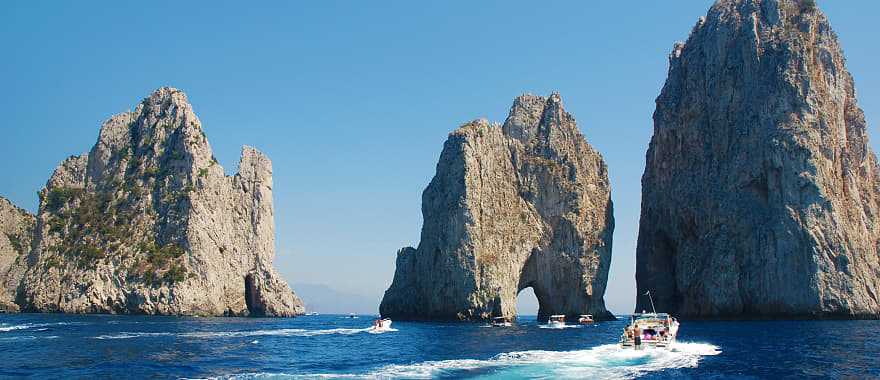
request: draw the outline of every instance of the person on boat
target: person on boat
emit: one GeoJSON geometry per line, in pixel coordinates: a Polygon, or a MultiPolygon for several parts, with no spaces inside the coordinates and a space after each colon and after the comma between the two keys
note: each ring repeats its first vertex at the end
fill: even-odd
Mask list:
{"type": "Polygon", "coordinates": [[[641,338],[641,332],[639,328],[637,328],[635,329],[634,340],[634,346],[636,347],[640,347],[642,339],[641,338]]]}

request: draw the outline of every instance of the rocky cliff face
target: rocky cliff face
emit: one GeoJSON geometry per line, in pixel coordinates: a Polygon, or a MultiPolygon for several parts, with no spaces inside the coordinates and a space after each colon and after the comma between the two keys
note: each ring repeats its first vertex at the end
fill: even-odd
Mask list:
{"type": "Polygon", "coordinates": [[[55,171],[40,194],[40,201],[27,268],[16,301],[26,311],[85,313],[136,313],[143,314],[292,316],[303,312],[302,303],[273,269],[274,245],[274,222],[272,196],[272,164],[265,155],[247,146],[242,151],[238,174],[228,177],[214,157],[199,121],[182,91],[163,87],[149,96],[133,111],[115,115],[104,123],[97,143],[88,154],[68,158],[55,171]]]}
{"type": "MultiPolygon", "coordinates": [[[[668,79],[657,101],[654,130],[643,178],[642,212],[637,252],[637,279],[639,295],[652,290],[657,308],[690,317],[875,317],[880,314],[880,259],[878,255],[880,174],[874,153],[869,149],[864,116],[857,104],[854,86],[838,41],[828,22],[812,1],[778,0],[721,0],[697,23],[686,43],[676,45],[671,55],[668,79]]],[[[651,309],[647,298],[639,296],[637,310],[651,309]]]]}
{"type": "Polygon", "coordinates": [[[27,254],[30,250],[35,222],[34,216],[15,206],[5,198],[0,197],[0,311],[18,311],[19,307],[14,302],[19,283],[26,269],[27,254]]]}
{"type": "Polygon", "coordinates": [[[423,194],[422,210],[424,221],[418,250],[407,246],[398,252],[395,276],[381,303],[381,315],[401,319],[440,319],[469,320],[514,315],[517,293],[527,287],[532,287],[539,301],[540,317],[545,318],[551,314],[565,314],[571,317],[590,313],[602,318],[612,318],[605,308],[603,299],[611,256],[613,220],[607,169],[602,157],[585,141],[571,115],[564,111],[560,97],[556,93],[548,98],[526,95],[517,98],[504,125],[494,125],[482,120],[469,123],[452,132],[444,145],[435,176],[423,194]]]}

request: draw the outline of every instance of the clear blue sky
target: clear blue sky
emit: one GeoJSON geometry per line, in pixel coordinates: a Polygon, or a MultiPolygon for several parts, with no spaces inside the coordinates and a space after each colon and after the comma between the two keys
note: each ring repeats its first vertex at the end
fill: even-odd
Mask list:
{"type": "MultiPolygon", "coordinates": [[[[240,2],[97,2],[8,1],[0,4],[2,150],[0,194],[33,211],[37,202],[35,195],[63,157],[88,151],[96,140],[100,123],[110,115],[130,109],[155,88],[166,85],[182,88],[189,96],[222,165],[232,174],[242,144],[254,145],[274,159],[278,251],[277,266],[291,283],[316,283],[378,299],[392,279],[396,249],[417,244],[421,225],[420,194],[434,173],[436,162],[447,134],[463,122],[482,117],[502,122],[515,95],[527,92],[543,95],[558,90],[589,142],[603,154],[610,168],[616,221],[613,260],[606,301],[612,312],[630,312],[634,304],[634,253],[640,205],[640,179],[651,132],[654,101],[665,79],[668,54],[676,40],[684,40],[699,16],[706,14],[712,0],[595,2],[589,1],[519,2],[512,1],[374,2],[301,1],[249,7],[240,2]]],[[[819,1],[841,38],[871,129],[872,145],[877,149],[880,102],[876,21],[880,3],[873,1],[819,1]]]]}

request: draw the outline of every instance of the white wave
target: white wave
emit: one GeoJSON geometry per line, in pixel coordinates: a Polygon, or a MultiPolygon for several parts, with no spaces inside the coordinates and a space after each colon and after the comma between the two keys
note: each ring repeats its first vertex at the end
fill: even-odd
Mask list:
{"type": "MultiPolygon", "coordinates": [[[[369,328],[356,329],[344,328],[338,328],[334,329],[313,330],[303,329],[276,329],[247,331],[191,332],[178,333],[164,332],[156,332],[152,333],[144,332],[126,332],[110,335],[104,335],[93,337],[96,339],[126,339],[148,337],[175,336],[189,338],[204,338],[202,339],[219,338],[255,337],[264,336],[282,336],[309,337],[325,335],[349,335],[367,332],[374,333],[382,333],[373,331],[369,328]]],[[[392,329],[388,331],[398,331],[392,329]]]]}
{"type": "Polygon", "coordinates": [[[583,328],[583,325],[570,325],[554,326],[545,324],[543,325],[539,325],[539,328],[544,329],[560,329],[579,328],[583,328]]]}
{"type": "Polygon", "coordinates": [[[146,337],[174,336],[178,334],[167,332],[158,332],[154,333],[140,332],[123,332],[117,334],[107,335],[103,335],[92,337],[95,339],[107,340],[112,339],[128,339],[146,337]]]}
{"type": "Polygon", "coordinates": [[[491,378],[536,378],[573,379],[589,378],[612,379],[632,379],[649,373],[672,369],[696,368],[703,357],[720,354],[720,348],[709,343],[678,343],[671,349],[646,349],[640,350],[622,349],[616,344],[599,346],[584,350],[558,352],[554,351],[528,351],[504,353],[486,360],[470,359],[431,361],[405,365],[388,365],[371,372],[362,374],[305,374],[259,373],[230,375],[217,379],[332,379],[336,378],[381,379],[399,378],[414,379],[431,378],[444,375],[453,377],[482,375],[491,378]]]}
{"type": "Polygon", "coordinates": [[[60,337],[58,336],[35,336],[29,335],[27,336],[18,336],[0,337],[0,341],[18,341],[27,340],[48,339],[57,339],[60,337]]]}
{"type": "Polygon", "coordinates": [[[59,322],[55,323],[27,323],[15,325],[8,325],[0,326],[0,332],[6,332],[20,330],[25,330],[34,329],[34,331],[47,331],[50,327],[54,326],[58,326],[73,325],[84,324],[79,322],[59,322]]]}

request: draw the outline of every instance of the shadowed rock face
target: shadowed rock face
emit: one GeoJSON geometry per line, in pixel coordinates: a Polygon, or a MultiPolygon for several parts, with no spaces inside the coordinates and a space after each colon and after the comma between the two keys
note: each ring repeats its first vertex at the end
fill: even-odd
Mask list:
{"type": "Polygon", "coordinates": [[[18,305],[14,303],[16,292],[21,279],[26,269],[27,253],[30,251],[35,221],[34,216],[15,206],[5,198],[0,197],[0,311],[15,312],[19,310],[18,305]]]}
{"type": "MultiPolygon", "coordinates": [[[[864,115],[857,105],[854,86],[838,41],[825,16],[811,2],[790,0],[725,0],[717,2],[693,29],[687,43],[676,45],[671,55],[668,79],[657,101],[654,130],[643,178],[642,210],[637,252],[638,295],[650,290],[658,309],[689,317],[876,317],[880,312],[880,273],[878,208],[878,166],[874,153],[869,149],[864,115]]],[[[637,310],[651,309],[647,297],[639,296],[637,310]]]]}
{"type": "Polygon", "coordinates": [[[238,174],[229,177],[214,158],[199,121],[182,91],[161,87],[131,111],[116,115],[104,123],[97,143],[88,154],[67,158],[55,171],[40,194],[40,204],[27,265],[17,296],[17,303],[26,311],[84,313],[134,313],[141,314],[290,316],[303,313],[302,303],[273,269],[274,247],[274,212],[272,200],[272,164],[265,155],[247,146],[242,151],[238,174]]]}
{"type": "Polygon", "coordinates": [[[564,111],[560,97],[555,94],[548,98],[526,95],[516,99],[506,122],[501,126],[481,120],[466,124],[449,135],[440,158],[435,176],[423,194],[422,208],[424,223],[418,249],[407,247],[398,252],[395,276],[381,303],[380,312],[384,316],[400,319],[474,320],[516,315],[516,297],[520,290],[532,286],[539,301],[539,318],[564,313],[570,317],[589,313],[601,318],[614,318],[605,309],[603,298],[611,256],[613,220],[607,169],[602,157],[584,140],[570,114],[564,111]]]}

